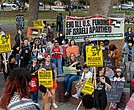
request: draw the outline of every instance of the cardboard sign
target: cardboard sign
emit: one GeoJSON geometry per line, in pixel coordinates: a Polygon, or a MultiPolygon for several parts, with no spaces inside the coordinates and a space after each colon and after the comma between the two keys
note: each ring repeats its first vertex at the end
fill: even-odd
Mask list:
{"type": "Polygon", "coordinates": [[[78,46],[68,46],[67,51],[67,57],[69,57],[71,53],[74,53],[77,58],[78,56],[79,50],[78,46]]]}
{"type": "Polygon", "coordinates": [[[38,77],[39,85],[42,85],[46,87],[47,88],[52,88],[53,86],[53,80],[52,75],[52,71],[50,70],[42,71],[44,70],[39,70],[38,73],[38,77]]]}
{"type": "Polygon", "coordinates": [[[39,38],[40,33],[40,29],[32,27],[28,27],[27,37],[30,38],[30,37],[35,38],[39,38]]]}
{"type": "Polygon", "coordinates": [[[0,53],[6,53],[11,51],[11,46],[10,35],[0,35],[0,53]]]}
{"type": "Polygon", "coordinates": [[[16,29],[24,29],[24,15],[16,15],[16,29]]]}
{"type": "Polygon", "coordinates": [[[103,62],[102,51],[102,47],[100,46],[86,46],[86,62],[88,66],[93,66],[94,67],[99,66],[103,66],[103,62]]]}
{"type": "Polygon", "coordinates": [[[94,86],[92,84],[92,78],[88,78],[88,79],[84,85],[84,87],[82,89],[82,93],[85,93],[91,95],[94,91],[94,86]]]}
{"type": "Polygon", "coordinates": [[[65,74],[77,74],[76,69],[76,67],[69,67],[63,66],[63,70],[65,74]]]}
{"type": "Polygon", "coordinates": [[[113,81],[111,82],[112,86],[112,89],[107,89],[106,94],[107,92],[107,98],[109,102],[120,102],[121,96],[123,91],[124,85],[124,83],[122,82],[117,82],[113,81]]]}
{"type": "Polygon", "coordinates": [[[113,68],[115,65],[115,59],[108,56],[108,50],[104,50],[103,53],[103,63],[105,67],[108,67],[113,68]]]}
{"type": "Polygon", "coordinates": [[[33,22],[34,28],[38,28],[43,29],[44,27],[43,20],[36,20],[34,21],[33,22]]]}

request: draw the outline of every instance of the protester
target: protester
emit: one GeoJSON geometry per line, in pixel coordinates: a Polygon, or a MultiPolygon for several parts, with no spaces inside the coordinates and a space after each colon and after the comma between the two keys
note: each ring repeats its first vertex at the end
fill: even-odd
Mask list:
{"type": "MultiPolygon", "coordinates": [[[[30,110],[28,109],[35,110],[40,110],[39,105],[33,102],[30,98],[29,87],[29,83],[31,79],[30,73],[31,72],[26,69],[22,68],[17,68],[12,71],[7,79],[5,89],[1,98],[0,103],[0,108],[10,110],[30,110]]],[[[50,102],[51,100],[49,92],[45,93],[47,94],[42,93],[42,98],[44,102],[44,110],[50,110],[50,102]]]]}
{"type": "Polygon", "coordinates": [[[94,97],[94,108],[102,110],[106,110],[105,109],[107,105],[107,97],[105,88],[107,87],[107,88],[111,89],[111,83],[109,78],[105,76],[105,68],[103,67],[98,67],[98,69],[96,77],[94,75],[93,85],[95,86],[94,97]]]}
{"type": "Polygon", "coordinates": [[[67,65],[67,54],[66,50],[68,46],[68,39],[64,39],[62,42],[63,45],[61,46],[63,51],[62,60],[62,65],[65,66],[67,65]]]}
{"type": "MultiPolygon", "coordinates": [[[[112,81],[119,82],[125,82],[125,78],[123,77],[122,70],[119,68],[116,69],[116,75],[115,73],[114,80],[112,81]]],[[[111,102],[110,107],[115,108],[113,109],[117,108],[118,104],[119,103],[113,102],[111,102]]]]}
{"type": "Polygon", "coordinates": [[[128,37],[128,42],[126,43],[125,44],[123,48],[122,47],[122,52],[124,55],[124,60],[126,67],[125,72],[127,73],[126,77],[127,76],[126,78],[127,82],[130,82],[130,70],[131,62],[133,62],[134,60],[134,42],[132,37],[128,37]]]}
{"type": "Polygon", "coordinates": [[[24,36],[21,29],[19,29],[18,28],[17,33],[15,36],[14,40],[17,41],[19,38],[19,40],[24,40],[24,36]],[[22,39],[20,39],[20,38],[21,38],[22,39]]]}
{"type": "Polygon", "coordinates": [[[113,70],[109,67],[106,67],[106,69],[105,76],[106,76],[112,81],[113,81],[114,75],[115,75],[113,70]]]}
{"type": "Polygon", "coordinates": [[[20,48],[20,53],[19,51],[21,60],[20,67],[21,67],[25,68],[28,64],[31,58],[32,52],[31,46],[29,45],[28,44],[28,39],[26,38],[24,39],[24,43],[20,48]]]}
{"type": "Polygon", "coordinates": [[[77,93],[71,96],[78,99],[80,96],[81,91],[83,87],[86,82],[86,81],[88,78],[92,78],[93,75],[89,70],[88,66],[85,64],[83,66],[84,73],[83,71],[82,76],[78,83],[77,82],[76,87],[77,93]]]}
{"type": "Polygon", "coordinates": [[[126,33],[125,31],[124,38],[124,42],[127,43],[128,41],[128,37],[130,37],[134,38],[134,33],[132,32],[132,28],[130,27],[129,26],[126,33]]]}
{"type": "Polygon", "coordinates": [[[83,54],[82,53],[84,60],[85,63],[86,61],[86,46],[89,46],[90,43],[88,38],[87,35],[84,39],[85,42],[84,43],[82,47],[82,52],[83,54]]]}
{"type": "Polygon", "coordinates": [[[125,82],[125,78],[123,76],[122,70],[119,68],[117,68],[116,71],[116,73],[114,77],[114,81],[125,82]]]}
{"type": "Polygon", "coordinates": [[[57,40],[59,43],[59,45],[63,45],[62,44],[63,39],[65,39],[65,34],[64,36],[62,32],[58,32],[60,33],[57,33],[57,37],[54,39],[57,40]]]}
{"type": "Polygon", "coordinates": [[[109,51],[108,56],[114,59],[115,59],[115,64],[114,68],[112,68],[114,71],[114,73],[118,65],[120,54],[118,48],[113,44],[112,43],[109,47],[109,51]]]}
{"type": "Polygon", "coordinates": [[[59,46],[59,44],[57,40],[55,40],[54,43],[54,45],[50,52],[51,57],[52,55],[52,60],[53,62],[56,66],[57,67],[58,75],[61,75],[63,73],[62,68],[62,57],[63,51],[61,46],[59,46]]]}
{"type": "Polygon", "coordinates": [[[128,37],[128,42],[126,43],[125,44],[122,50],[123,50],[124,56],[124,62],[133,61],[134,61],[134,44],[133,46],[134,42],[132,37],[128,37]]]}
{"type": "Polygon", "coordinates": [[[75,67],[76,69],[76,74],[70,74],[68,73],[65,77],[64,82],[65,90],[65,94],[63,95],[68,96],[69,95],[70,87],[71,89],[72,82],[79,79],[80,71],[81,73],[81,68],[80,64],[76,59],[76,57],[74,53],[71,53],[69,57],[68,66],[69,67],[75,67]]]}
{"type": "Polygon", "coordinates": [[[55,64],[51,62],[51,58],[50,54],[46,53],[45,56],[45,62],[43,65],[42,63],[41,70],[47,71],[45,70],[52,70],[53,82],[53,87],[48,89],[50,90],[50,91],[52,95],[52,104],[54,108],[58,108],[57,104],[56,103],[55,95],[55,91],[57,87],[57,81],[56,83],[57,77],[57,72],[55,64]]]}
{"type": "Polygon", "coordinates": [[[37,103],[38,101],[38,78],[37,71],[39,70],[40,66],[37,61],[37,57],[36,56],[32,56],[32,64],[28,64],[27,67],[30,71],[31,75],[31,80],[29,84],[30,84],[30,91],[31,97],[33,101],[33,102],[37,103]]]}
{"type": "Polygon", "coordinates": [[[20,61],[19,63],[20,59],[20,54],[19,53],[22,42],[21,43],[19,39],[18,39],[15,44],[13,48],[13,52],[12,52],[15,57],[16,61],[17,61],[18,65],[20,65],[20,61]]]}
{"type": "MultiPolygon", "coordinates": [[[[17,67],[18,67],[18,65],[16,61],[14,56],[12,55],[10,55],[8,61],[7,65],[3,67],[5,68],[3,69],[4,71],[3,72],[5,80],[5,82],[7,78],[12,71],[17,67]],[[6,67],[7,67],[7,68],[6,69],[6,67]]],[[[3,63],[4,63],[4,62],[3,61],[3,63]]]]}
{"type": "Polygon", "coordinates": [[[3,33],[1,26],[0,28],[0,35],[5,35],[4,31],[3,33]]]}
{"type": "Polygon", "coordinates": [[[66,51],[67,51],[67,56],[71,55],[70,54],[70,53],[74,53],[76,58],[76,60],[78,60],[79,50],[79,48],[76,44],[75,40],[73,39],[71,39],[69,43],[69,45],[66,51]]]}

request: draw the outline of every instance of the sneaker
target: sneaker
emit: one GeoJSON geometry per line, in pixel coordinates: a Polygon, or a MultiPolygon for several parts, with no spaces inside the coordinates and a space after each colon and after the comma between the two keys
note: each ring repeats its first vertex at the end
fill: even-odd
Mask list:
{"type": "Polygon", "coordinates": [[[79,99],[79,98],[77,94],[75,94],[73,95],[71,96],[77,99],[79,99]]]}
{"type": "Polygon", "coordinates": [[[55,109],[58,108],[57,104],[55,103],[53,103],[53,106],[55,109]]]}

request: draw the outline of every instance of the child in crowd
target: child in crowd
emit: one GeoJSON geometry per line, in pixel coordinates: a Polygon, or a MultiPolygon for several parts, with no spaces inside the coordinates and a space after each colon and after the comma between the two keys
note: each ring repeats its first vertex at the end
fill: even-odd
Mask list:
{"type": "MultiPolygon", "coordinates": [[[[117,68],[116,71],[115,78],[114,76],[114,81],[119,82],[125,82],[125,78],[124,78],[120,68],[117,68]]],[[[114,102],[111,102],[110,107],[114,108],[115,109],[116,108],[118,103],[114,102]]]]}
{"type": "Polygon", "coordinates": [[[116,71],[115,78],[114,76],[114,81],[118,81],[125,82],[125,77],[124,79],[123,75],[121,71],[121,69],[117,68],[116,71]]]}
{"type": "Polygon", "coordinates": [[[80,95],[82,89],[87,79],[90,77],[92,78],[93,75],[89,70],[88,66],[85,64],[83,65],[84,73],[83,71],[82,76],[80,80],[77,84],[76,89],[77,89],[77,93],[74,95],[71,96],[78,99],[80,95]]]}
{"type": "Polygon", "coordinates": [[[40,67],[40,66],[37,61],[37,57],[36,56],[32,56],[32,64],[29,64],[28,63],[27,68],[31,73],[31,80],[29,84],[30,86],[30,91],[32,100],[36,103],[38,102],[38,81],[37,72],[40,67]]]}

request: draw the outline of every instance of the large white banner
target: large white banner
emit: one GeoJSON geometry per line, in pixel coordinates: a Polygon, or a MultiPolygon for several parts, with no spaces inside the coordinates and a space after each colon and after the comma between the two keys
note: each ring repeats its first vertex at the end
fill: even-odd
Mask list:
{"type": "Polygon", "coordinates": [[[67,39],[76,39],[78,41],[83,41],[84,37],[87,36],[91,39],[89,40],[102,40],[106,39],[111,40],[119,39],[123,39],[124,31],[124,18],[115,18],[100,16],[81,17],[78,17],[66,16],[66,23],[65,34],[67,39]]]}

